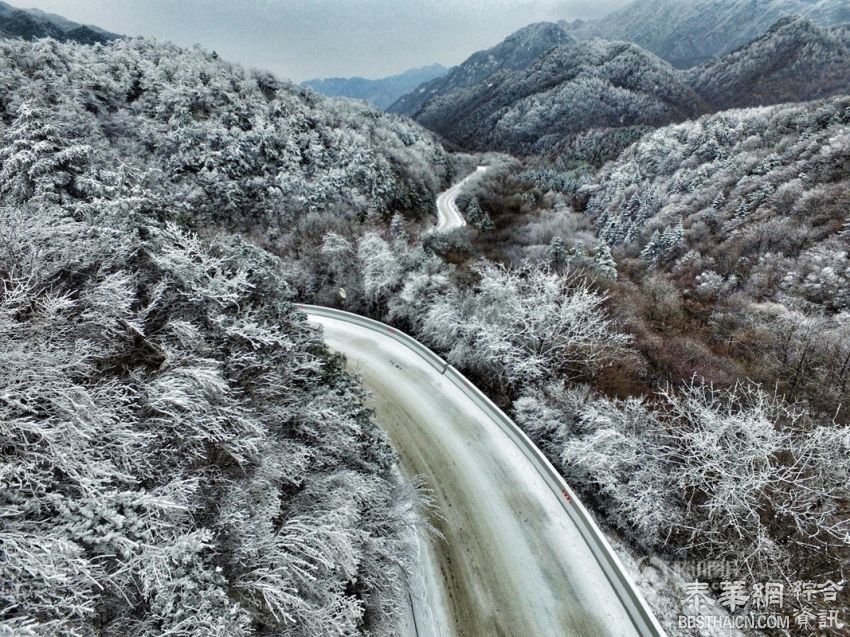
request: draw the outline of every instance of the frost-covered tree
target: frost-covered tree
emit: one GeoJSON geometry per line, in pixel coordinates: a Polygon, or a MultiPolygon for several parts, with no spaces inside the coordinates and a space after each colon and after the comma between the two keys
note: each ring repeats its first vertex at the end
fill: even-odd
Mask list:
{"type": "Polygon", "coordinates": [[[667,227],[663,231],[655,230],[641,252],[641,257],[648,263],[655,264],[660,260],[665,258],[680,246],[684,237],[684,228],[680,219],[676,225],[667,227]]]}
{"type": "Polygon", "coordinates": [[[423,329],[426,318],[432,306],[444,299],[447,294],[453,289],[453,283],[451,279],[451,269],[441,260],[437,257],[432,255],[419,264],[417,268],[405,274],[403,286],[390,300],[388,318],[393,321],[397,321],[406,326],[410,326],[415,333],[419,333],[423,329]]]}
{"type": "MultiPolygon", "coordinates": [[[[850,511],[839,502],[847,500],[847,482],[833,481],[832,470],[843,476],[850,468],[841,453],[847,444],[847,432],[831,426],[805,423],[805,414],[753,385],[742,384],[730,390],[719,390],[696,382],[679,391],[663,390],[663,417],[669,431],[661,436],[664,460],[672,483],[683,489],[689,500],[688,520],[680,530],[688,536],[687,544],[695,550],[704,550],[714,557],[733,560],[757,575],[791,569],[783,574],[790,576],[804,566],[786,552],[781,539],[790,533],[800,542],[809,543],[812,556],[823,553],[840,560],[841,544],[850,526],[850,511]]],[[[837,567],[827,559],[827,568],[837,567]]]]}
{"type": "MultiPolygon", "coordinates": [[[[21,203],[29,201],[58,202],[73,196],[82,196],[81,185],[78,181],[79,175],[83,173],[94,149],[82,141],[72,131],[70,122],[59,117],[54,111],[31,102],[22,104],[15,114],[15,118],[4,131],[0,149],[0,192],[8,202],[21,203]]],[[[72,110],[63,111],[67,117],[73,114],[72,110]]]]}
{"type": "Polygon", "coordinates": [[[250,74],[203,52],[135,39],[100,47],[6,41],[0,44],[0,425],[5,450],[0,461],[0,546],[0,633],[43,635],[298,635],[393,635],[404,600],[409,551],[406,538],[415,494],[393,476],[394,453],[363,407],[361,390],[292,305],[293,290],[286,281],[302,264],[323,263],[310,274],[323,282],[347,273],[357,298],[362,255],[370,293],[380,298],[386,278],[380,249],[371,250],[346,227],[368,216],[428,209],[446,168],[441,149],[418,127],[363,107],[326,102],[262,74],[250,74]],[[298,262],[294,267],[254,244],[272,244],[298,262]],[[219,232],[222,228],[241,229],[254,243],[219,232]],[[186,230],[186,225],[205,228],[205,239],[186,230]]]}
{"type": "Polygon", "coordinates": [[[465,216],[469,225],[484,231],[489,231],[493,229],[494,225],[488,212],[483,209],[477,197],[472,197],[465,208],[465,216]]]}
{"type": "Polygon", "coordinates": [[[446,155],[428,132],[404,119],[381,114],[366,105],[327,100],[266,74],[248,72],[199,49],[189,50],[136,38],[95,47],[45,41],[32,43],[7,40],[0,44],[0,68],[4,97],[0,102],[4,141],[0,164],[4,191],[23,201],[35,196],[51,201],[70,198],[90,202],[103,194],[103,188],[118,181],[160,215],[165,208],[197,228],[213,225],[269,238],[268,245],[281,246],[281,237],[298,231],[298,221],[311,212],[330,211],[340,217],[363,218],[371,211],[389,216],[397,211],[410,216],[427,214],[447,172],[446,155]]]}
{"type": "Polygon", "coordinates": [[[408,240],[408,237],[404,227],[404,219],[400,213],[393,214],[390,224],[390,235],[394,240],[403,242],[408,240]]]}
{"type": "Polygon", "coordinates": [[[360,404],[360,392],[291,305],[275,258],[238,240],[220,240],[211,246],[173,225],[137,227],[115,216],[106,224],[72,221],[60,208],[4,208],[0,244],[0,421],[5,447],[0,473],[5,487],[0,498],[4,522],[0,535],[6,559],[0,564],[3,628],[26,624],[38,635],[161,634],[238,636],[271,630],[293,635],[389,634],[403,599],[406,550],[402,536],[412,495],[391,478],[392,452],[360,404]]]}
{"type": "Polygon", "coordinates": [[[402,268],[391,247],[386,241],[374,233],[369,233],[360,238],[357,251],[358,262],[362,274],[363,288],[366,299],[370,304],[380,304],[388,300],[391,294],[400,283],[402,274],[402,268]]]}
{"type": "Polygon", "coordinates": [[[657,455],[654,440],[647,433],[655,416],[650,406],[641,400],[611,401],[601,397],[592,397],[587,387],[569,387],[562,383],[554,383],[523,396],[514,403],[515,417],[519,423],[559,466],[574,487],[602,495],[600,505],[610,519],[626,530],[635,541],[645,546],[654,547],[662,544],[671,526],[680,519],[680,496],[670,489],[665,468],[657,455]]]}
{"type": "Polygon", "coordinates": [[[428,313],[422,332],[427,341],[448,352],[448,359],[460,367],[471,369],[484,375],[493,374],[507,387],[543,381],[557,373],[571,374],[595,369],[608,363],[613,355],[628,342],[628,338],[616,332],[602,307],[604,296],[592,290],[587,283],[571,274],[564,275],[529,265],[516,269],[508,269],[484,262],[475,268],[480,281],[472,291],[454,294],[435,304],[428,313]]]}
{"type": "Polygon", "coordinates": [[[613,280],[617,280],[617,264],[611,252],[610,247],[606,244],[601,244],[597,250],[593,259],[594,267],[606,278],[613,280]]]}
{"type": "Polygon", "coordinates": [[[465,216],[470,225],[477,227],[481,224],[484,213],[477,198],[472,198],[467,205],[465,209],[465,216]]]}
{"type": "Polygon", "coordinates": [[[850,527],[847,475],[850,469],[845,450],[850,442],[846,428],[812,421],[804,412],[752,383],[742,383],[730,389],[718,389],[698,380],[679,388],[663,387],[655,399],[611,400],[593,395],[585,388],[551,384],[523,395],[513,404],[517,420],[560,467],[574,485],[598,498],[607,518],[647,550],[664,551],[674,555],[729,560],[754,579],[799,578],[808,573],[830,573],[830,577],[840,577],[848,550],[844,540],[850,527]]]}
{"type": "Polygon", "coordinates": [[[555,235],[552,239],[547,249],[547,257],[550,265],[556,269],[560,268],[566,265],[568,261],[569,255],[563,240],[559,235],[555,235]]]}

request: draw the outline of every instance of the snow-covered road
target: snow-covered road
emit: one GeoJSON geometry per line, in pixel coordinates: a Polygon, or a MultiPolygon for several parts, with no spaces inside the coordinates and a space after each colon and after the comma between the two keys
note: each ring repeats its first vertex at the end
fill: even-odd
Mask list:
{"type": "Polygon", "coordinates": [[[401,342],[392,328],[353,324],[349,319],[307,309],[311,322],[322,327],[328,347],[345,355],[352,370],[360,375],[370,393],[377,421],[385,428],[401,457],[405,473],[424,477],[440,511],[430,521],[444,537],[419,537],[420,565],[414,588],[415,627],[411,633],[419,637],[484,636],[532,637],[657,635],[652,622],[634,621],[635,610],[628,611],[595,550],[567,511],[578,504],[569,502],[541,469],[539,460],[506,432],[493,413],[472,399],[463,379],[415,344],[401,342]]]}
{"type": "Polygon", "coordinates": [[[466,226],[467,224],[456,203],[457,197],[468,181],[489,169],[485,166],[479,166],[476,171],[471,174],[448,190],[444,192],[438,197],[437,202],[438,221],[436,228],[437,231],[443,232],[466,226]]]}

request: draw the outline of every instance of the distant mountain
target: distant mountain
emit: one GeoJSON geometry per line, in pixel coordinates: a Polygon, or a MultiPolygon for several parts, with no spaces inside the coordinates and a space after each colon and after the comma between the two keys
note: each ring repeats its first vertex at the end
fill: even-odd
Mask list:
{"type": "Polygon", "coordinates": [[[597,127],[657,126],[685,118],[704,110],[705,106],[697,94],[686,85],[679,73],[663,60],[633,44],[595,41],[557,47],[544,54],[527,69],[499,72],[469,88],[457,88],[431,98],[416,115],[418,121],[462,147],[475,150],[496,149],[519,153],[539,152],[547,149],[567,136],[597,127]]]}
{"type": "Polygon", "coordinates": [[[371,80],[360,77],[316,79],[306,81],[301,84],[323,95],[330,97],[342,97],[364,100],[382,109],[386,109],[400,97],[410,92],[419,85],[444,76],[449,71],[439,63],[428,66],[410,70],[401,74],[375,80],[371,80]]]}
{"type": "Polygon", "coordinates": [[[717,110],[735,107],[754,106],[811,100],[849,92],[850,83],[850,25],[826,29],[821,28],[806,20],[798,18],[785,18],[776,23],[764,36],[717,60],[685,72],[686,82],[717,110]]]}
{"type": "Polygon", "coordinates": [[[475,53],[460,65],[452,68],[445,76],[422,85],[400,99],[389,107],[389,111],[415,117],[427,101],[435,97],[448,94],[457,89],[471,87],[500,71],[507,70],[519,70],[527,68],[543,54],[558,46],[575,42],[559,24],[542,22],[530,25],[512,34],[501,43],[493,48],[475,53]]]}
{"type": "Polygon", "coordinates": [[[850,26],[822,28],[803,18],[782,18],[757,39],[724,56],[688,70],[679,70],[636,44],[598,39],[553,47],[524,69],[498,71],[473,84],[445,86],[423,98],[413,117],[459,147],[470,150],[497,150],[520,154],[557,153],[598,165],[616,155],[651,128],[730,108],[813,100],[850,92],[850,26]]]}
{"type": "Polygon", "coordinates": [[[17,38],[28,40],[50,37],[60,41],[71,41],[86,44],[104,43],[119,38],[120,36],[91,25],[81,25],[58,15],[47,13],[37,9],[18,9],[0,0],[0,37],[17,38]]]}
{"type": "Polygon", "coordinates": [[[610,40],[622,40],[636,43],[680,68],[687,68],[732,51],[760,36],[773,24],[783,17],[801,16],[821,26],[832,26],[850,21],[850,0],[636,0],[631,4],[598,20],[562,23],[563,28],[577,39],[582,40],[598,37],[610,40]]]}

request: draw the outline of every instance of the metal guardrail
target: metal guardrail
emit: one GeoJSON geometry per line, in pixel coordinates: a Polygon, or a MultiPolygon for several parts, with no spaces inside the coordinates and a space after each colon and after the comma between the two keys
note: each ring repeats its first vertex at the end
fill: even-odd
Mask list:
{"type": "Polygon", "coordinates": [[[386,324],[354,314],[340,310],[318,306],[300,304],[296,306],[307,314],[340,320],[379,332],[399,342],[413,350],[431,366],[442,375],[449,366],[447,362],[431,350],[400,330],[386,324]]]}
{"type": "Polygon", "coordinates": [[[625,609],[640,637],[667,637],[663,629],[635,584],[627,574],[621,561],[588,511],[552,464],[515,422],[509,417],[470,381],[438,355],[404,332],[380,322],[340,310],[308,305],[296,305],[308,315],[334,319],[357,325],[390,337],[416,353],[439,373],[445,376],[497,423],[502,430],[520,449],[558,497],[565,511],[577,528],[625,609]]]}

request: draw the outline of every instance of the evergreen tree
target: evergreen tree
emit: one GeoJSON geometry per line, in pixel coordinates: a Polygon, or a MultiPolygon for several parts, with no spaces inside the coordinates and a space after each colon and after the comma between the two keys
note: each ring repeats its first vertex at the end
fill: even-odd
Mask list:
{"type": "Polygon", "coordinates": [[[648,264],[655,264],[662,252],[661,243],[661,233],[657,228],[652,234],[640,253],[641,258],[648,264]]]}
{"type": "Polygon", "coordinates": [[[610,248],[607,244],[602,244],[597,250],[593,261],[596,268],[602,275],[611,280],[617,280],[618,275],[616,262],[613,257],[610,248]]]}
{"type": "Polygon", "coordinates": [[[725,201],[725,196],[723,192],[719,192],[715,197],[712,202],[712,206],[716,211],[722,208],[725,201]]]}
{"type": "Polygon", "coordinates": [[[400,213],[395,213],[392,218],[390,224],[390,236],[395,241],[406,243],[409,238],[405,229],[404,223],[404,219],[400,213]]]}
{"type": "Polygon", "coordinates": [[[492,220],[489,214],[485,211],[483,211],[483,217],[479,225],[479,227],[482,231],[487,232],[491,231],[495,229],[495,225],[492,220]]]}
{"type": "Polygon", "coordinates": [[[466,219],[470,226],[478,228],[483,220],[484,213],[477,198],[473,197],[469,202],[466,208],[466,219]]]}
{"type": "Polygon", "coordinates": [[[562,268],[567,264],[569,256],[563,240],[560,236],[557,235],[552,238],[547,250],[547,255],[549,263],[555,268],[562,268]]]}

